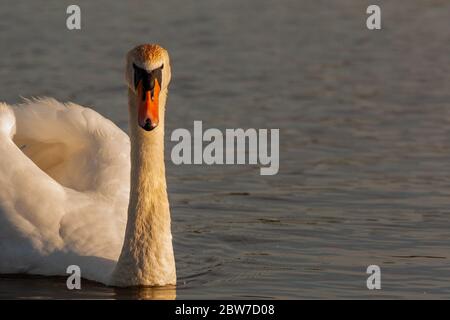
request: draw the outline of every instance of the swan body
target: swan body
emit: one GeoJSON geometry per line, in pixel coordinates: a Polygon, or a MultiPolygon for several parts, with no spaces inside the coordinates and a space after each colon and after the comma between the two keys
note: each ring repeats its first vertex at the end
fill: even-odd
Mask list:
{"type": "Polygon", "coordinates": [[[126,76],[129,96],[130,137],[114,124],[91,109],[71,103],[64,104],[49,98],[28,100],[18,105],[0,104],[0,273],[21,273],[45,275],[66,275],[68,265],[78,265],[84,278],[110,285],[123,286],[176,284],[176,275],[170,226],[170,214],[166,188],[164,157],[164,116],[167,91],[170,80],[170,68],[167,51],[156,45],[140,45],[127,54],[126,76]],[[156,78],[155,71],[163,65],[156,78]]]}

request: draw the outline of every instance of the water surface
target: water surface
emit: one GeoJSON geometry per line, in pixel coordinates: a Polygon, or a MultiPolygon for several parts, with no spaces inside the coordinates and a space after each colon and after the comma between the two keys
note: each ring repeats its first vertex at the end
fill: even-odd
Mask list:
{"type": "Polygon", "coordinates": [[[448,298],[450,293],[450,109],[449,2],[444,0],[374,1],[346,0],[335,1],[269,0],[168,1],[76,1],[82,7],[82,31],[70,32],[65,28],[66,8],[71,1],[21,1],[0,3],[0,100],[15,104],[23,96],[50,96],[92,107],[127,131],[126,91],[123,78],[124,54],[132,47],[143,42],[159,42],[171,53],[173,75],[167,114],[167,173],[173,220],[173,234],[179,281],[177,288],[115,289],[84,281],[82,291],[67,291],[64,278],[0,276],[0,298],[190,299],[217,298],[448,298]],[[204,128],[280,128],[280,170],[277,176],[260,176],[258,166],[176,166],[170,163],[170,132],[176,128],[193,129],[193,120],[202,120],[204,128]],[[382,7],[383,28],[380,32],[365,29],[366,6],[377,3],[382,7]],[[366,287],[366,267],[373,263],[382,268],[382,291],[369,291],[366,287]]]}

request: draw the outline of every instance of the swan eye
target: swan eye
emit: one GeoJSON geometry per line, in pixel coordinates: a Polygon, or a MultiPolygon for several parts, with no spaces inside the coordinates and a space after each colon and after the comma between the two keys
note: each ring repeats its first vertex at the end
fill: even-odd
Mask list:
{"type": "Polygon", "coordinates": [[[152,71],[151,76],[152,74],[151,81],[154,85],[154,81],[155,79],[157,80],[160,87],[162,86],[162,74],[163,64],[161,67],[152,71]]]}
{"type": "Polygon", "coordinates": [[[134,86],[136,90],[139,82],[139,81],[143,80],[146,74],[146,72],[144,69],[137,67],[133,62],[134,76],[134,86]]]}

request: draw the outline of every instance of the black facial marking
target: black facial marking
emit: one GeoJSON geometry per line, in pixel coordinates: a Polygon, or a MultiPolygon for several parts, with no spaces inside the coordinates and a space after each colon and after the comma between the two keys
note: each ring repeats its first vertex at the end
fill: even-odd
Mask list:
{"type": "Polygon", "coordinates": [[[144,101],[146,92],[150,91],[152,99],[154,94],[155,78],[161,87],[162,79],[162,73],[163,65],[159,68],[155,69],[150,72],[138,67],[133,63],[134,73],[134,85],[136,90],[140,80],[143,84],[143,96],[142,98],[144,101]]]}

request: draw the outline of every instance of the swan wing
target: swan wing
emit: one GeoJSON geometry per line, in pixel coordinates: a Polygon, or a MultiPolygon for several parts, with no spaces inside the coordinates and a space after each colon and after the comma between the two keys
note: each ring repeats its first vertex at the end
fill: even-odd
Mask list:
{"type": "Polygon", "coordinates": [[[23,104],[12,106],[0,103],[0,193],[0,272],[25,272],[43,274],[63,274],[68,264],[83,265],[84,276],[101,282],[106,269],[111,269],[120,251],[126,219],[126,210],[129,194],[129,151],[130,145],[128,136],[111,122],[92,110],[72,103],[64,104],[48,98],[42,99],[26,100],[23,104]],[[98,274],[103,263],[103,274],[98,274]]]}
{"type": "Polygon", "coordinates": [[[85,192],[89,191],[100,193],[106,196],[115,197],[117,192],[129,191],[128,185],[124,189],[124,184],[129,178],[130,163],[129,159],[130,147],[129,137],[113,123],[90,108],[86,108],[73,103],[64,104],[50,98],[29,100],[13,108],[16,119],[16,131],[14,140],[20,147],[25,154],[54,179],[66,187],[85,192]]]}

